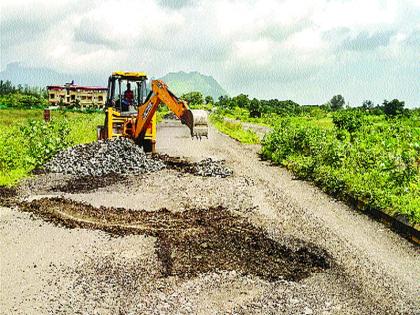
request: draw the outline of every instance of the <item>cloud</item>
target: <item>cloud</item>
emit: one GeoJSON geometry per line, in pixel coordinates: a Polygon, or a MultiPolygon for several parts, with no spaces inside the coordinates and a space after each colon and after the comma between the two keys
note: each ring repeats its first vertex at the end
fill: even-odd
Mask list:
{"type": "Polygon", "coordinates": [[[395,33],[390,31],[379,32],[371,35],[366,31],[365,31],[358,34],[356,38],[349,38],[343,41],[341,48],[349,50],[360,50],[358,51],[374,49],[378,47],[385,46],[389,44],[391,36],[395,33]]]}
{"type": "MultiPolygon", "coordinates": [[[[158,77],[172,71],[199,71],[213,76],[232,94],[244,92],[254,97],[294,99],[302,103],[322,103],[331,97],[334,91],[341,93],[351,102],[357,104],[365,98],[386,98],[385,91],[380,87],[394,84],[394,90],[404,85],[410,87],[415,79],[405,75],[398,81],[398,72],[413,73],[412,68],[418,68],[420,5],[414,0],[243,0],[171,0],[156,0],[84,1],[80,0],[46,1],[3,0],[1,4],[2,15],[1,26],[1,69],[14,60],[29,66],[49,67],[62,72],[92,73],[92,77],[105,77],[115,69],[140,69],[149,72],[151,76],[158,77]],[[363,89],[357,82],[363,82],[363,89]]],[[[416,92],[401,88],[401,98],[410,103],[420,105],[416,92]]]]}
{"type": "Polygon", "coordinates": [[[178,9],[183,8],[189,6],[193,4],[193,1],[191,0],[159,0],[158,2],[161,6],[170,8],[174,9],[178,9]]]}

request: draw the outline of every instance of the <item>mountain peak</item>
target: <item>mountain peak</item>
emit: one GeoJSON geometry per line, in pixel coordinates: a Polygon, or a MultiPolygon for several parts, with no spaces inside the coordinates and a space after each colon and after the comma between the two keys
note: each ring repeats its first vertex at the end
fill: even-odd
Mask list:
{"type": "Polygon", "coordinates": [[[186,72],[184,71],[180,71],[176,72],[170,72],[161,78],[160,79],[164,81],[175,94],[180,95],[190,92],[195,91],[199,91],[205,96],[209,95],[216,99],[222,95],[226,95],[227,93],[213,77],[209,75],[204,75],[197,71],[186,72]]]}

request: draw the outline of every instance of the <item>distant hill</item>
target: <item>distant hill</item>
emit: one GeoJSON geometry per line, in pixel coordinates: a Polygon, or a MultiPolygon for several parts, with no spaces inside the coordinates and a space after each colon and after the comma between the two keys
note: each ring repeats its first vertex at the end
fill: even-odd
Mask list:
{"type": "Polygon", "coordinates": [[[175,94],[179,96],[183,94],[188,92],[197,91],[201,92],[205,96],[210,95],[216,100],[219,96],[228,94],[212,76],[204,75],[198,72],[191,72],[187,73],[182,71],[179,72],[172,72],[167,74],[160,79],[164,81],[175,94]]]}
{"type": "Polygon", "coordinates": [[[33,68],[24,66],[18,62],[7,64],[5,71],[0,71],[0,80],[9,80],[15,85],[21,84],[36,87],[44,87],[48,85],[63,84],[67,82],[75,81],[75,83],[82,85],[95,85],[106,86],[107,81],[107,77],[101,78],[95,78],[91,76],[63,73],[44,67],[33,68]]]}

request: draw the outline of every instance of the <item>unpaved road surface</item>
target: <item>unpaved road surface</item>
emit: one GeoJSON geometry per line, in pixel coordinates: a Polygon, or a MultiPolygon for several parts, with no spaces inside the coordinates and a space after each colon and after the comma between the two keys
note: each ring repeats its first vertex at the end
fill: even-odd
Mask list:
{"type": "Polygon", "coordinates": [[[158,131],[158,151],[173,157],[184,157],[193,162],[208,158],[225,159],[227,166],[233,170],[233,175],[224,178],[198,176],[175,169],[165,169],[154,173],[97,180],[90,189],[88,178],[78,179],[68,175],[41,175],[27,181],[20,189],[18,207],[11,204],[0,208],[1,287],[0,310],[2,314],[290,314],[419,314],[420,262],[418,248],[378,223],[334,200],[307,183],[293,179],[288,172],[258,159],[258,146],[244,146],[211,129],[208,140],[197,141],[189,139],[187,129],[174,122],[161,124],[158,131]]]}

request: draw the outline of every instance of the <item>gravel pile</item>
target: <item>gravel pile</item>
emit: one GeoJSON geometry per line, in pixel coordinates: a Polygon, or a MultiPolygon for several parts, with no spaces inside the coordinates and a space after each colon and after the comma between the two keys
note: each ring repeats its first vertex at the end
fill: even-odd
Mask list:
{"type": "Polygon", "coordinates": [[[142,148],[125,138],[99,141],[87,144],[78,145],[58,153],[54,158],[44,165],[46,171],[54,173],[70,174],[80,176],[102,176],[110,174],[137,174],[155,172],[165,168],[165,164],[161,161],[149,158],[144,152],[142,148]]]}
{"type": "Polygon", "coordinates": [[[223,160],[213,160],[212,158],[208,158],[192,164],[190,169],[191,173],[192,173],[199,176],[203,176],[222,177],[222,178],[227,177],[232,175],[233,171],[225,166],[225,161],[223,160]]]}
{"type": "Polygon", "coordinates": [[[176,170],[180,172],[192,174],[197,176],[210,177],[220,177],[224,178],[232,175],[233,171],[225,165],[225,160],[215,160],[211,158],[207,158],[199,161],[200,162],[192,162],[186,159],[179,157],[173,157],[166,154],[156,154],[152,157],[156,160],[164,162],[167,168],[176,170]]]}

